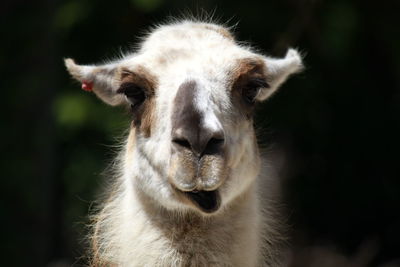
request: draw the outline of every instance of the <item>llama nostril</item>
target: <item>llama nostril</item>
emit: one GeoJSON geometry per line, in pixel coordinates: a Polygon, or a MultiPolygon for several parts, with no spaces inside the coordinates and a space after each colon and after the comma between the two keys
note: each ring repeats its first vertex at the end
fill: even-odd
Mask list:
{"type": "Polygon", "coordinates": [[[186,148],[191,149],[191,144],[185,139],[179,138],[175,138],[177,139],[173,139],[173,143],[174,143],[182,147],[186,148]]]}
{"type": "Polygon", "coordinates": [[[219,153],[221,150],[225,140],[222,138],[216,138],[212,137],[208,142],[202,154],[203,155],[210,155],[219,153]]]}
{"type": "Polygon", "coordinates": [[[177,149],[182,150],[187,150],[192,152],[196,157],[200,158],[205,155],[217,154],[221,152],[225,141],[223,133],[218,132],[200,131],[194,131],[191,129],[183,131],[183,130],[175,132],[173,135],[172,142],[177,149]]]}

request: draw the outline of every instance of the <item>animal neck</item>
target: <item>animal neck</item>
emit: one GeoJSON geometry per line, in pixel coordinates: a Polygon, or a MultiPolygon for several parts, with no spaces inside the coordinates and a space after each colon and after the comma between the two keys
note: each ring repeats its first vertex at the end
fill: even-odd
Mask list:
{"type": "Polygon", "coordinates": [[[152,197],[141,191],[139,187],[129,187],[131,194],[125,194],[124,198],[106,204],[107,214],[98,222],[99,232],[99,241],[93,240],[101,243],[96,244],[100,254],[95,256],[99,262],[115,263],[124,266],[130,262],[136,261],[144,265],[150,263],[151,266],[174,266],[175,262],[179,262],[178,266],[189,266],[193,264],[197,266],[224,266],[225,263],[230,262],[232,266],[256,266],[260,256],[260,251],[263,246],[261,230],[262,216],[259,211],[259,203],[255,192],[257,188],[252,184],[246,191],[215,214],[209,216],[205,216],[196,211],[176,211],[166,209],[152,197]],[[128,208],[131,212],[127,213],[128,208]]]}
{"type": "MultiPolygon", "coordinates": [[[[162,206],[149,196],[142,191],[137,192],[138,200],[142,208],[143,221],[149,226],[146,230],[157,234],[157,242],[168,244],[168,250],[180,260],[183,266],[187,266],[196,262],[197,266],[209,266],[213,264],[219,266],[224,262],[232,262],[232,266],[253,266],[253,264],[246,265],[254,259],[259,259],[258,255],[262,246],[260,231],[260,215],[257,211],[258,207],[257,199],[254,193],[254,187],[252,187],[217,213],[210,216],[205,216],[195,211],[178,211],[168,210],[162,206]],[[236,265],[246,258],[242,265],[236,265]],[[191,257],[197,257],[195,260],[191,257]]],[[[150,243],[150,247],[156,244],[150,243]]],[[[149,233],[142,233],[145,235],[149,233]]]]}

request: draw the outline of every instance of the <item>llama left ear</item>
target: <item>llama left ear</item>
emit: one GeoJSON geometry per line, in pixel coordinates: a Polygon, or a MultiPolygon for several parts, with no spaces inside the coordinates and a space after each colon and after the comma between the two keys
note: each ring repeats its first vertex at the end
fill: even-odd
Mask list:
{"type": "Polygon", "coordinates": [[[298,51],[294,49],[289,49],[287,52],[285,57],[280,59],[265,57],[264,60],[266,67],[266,74],[269,88],[263,88],[258,94],[256,98],[259,101],[263,101],[273,94],[286,79],[292,74],[300,72],[303,68],[302,59],[298,51]]]}
{"type": "Polygon", "coordinates": [[[113,106],[119,105],[125,102],[123,95],[117,93],[119,81],[117,78],[118,67],[117,64],[108,64],[99,66],[87,65],[79,65],[75,63],[73,59],[67,58],[69,59],[65,59],[65,64],[67,69],[72,76],[72,77],[82,83],[82,89],[88,91],[92,91],[102,100],[106,103],[113,106]]]}

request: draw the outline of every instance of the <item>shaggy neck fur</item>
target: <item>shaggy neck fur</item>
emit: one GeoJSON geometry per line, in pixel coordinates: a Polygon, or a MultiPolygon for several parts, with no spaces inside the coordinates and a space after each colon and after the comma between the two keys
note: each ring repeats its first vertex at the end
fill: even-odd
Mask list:
{"type": "MultiPolygon", "coordinates": [[[[275,220],[278,216],[274,208],[274,203],[269,203],[265,198],[261,203],[270,209],[261,209],[258,189],[259,183],[255,182],[244,192],[223,208],[217,215],[205,216],[195,211],[172,211],[165,208],[151,196],[142,191],[136,183],[137,179],[127,181],[118,175],[111,194],[100,211],[94,218],[93,229],[91,237],[92,251],[91,266],[218,266],[280,266],[280,249],[285,241],[280,231],[282,227],[275,220]]],[[[135,131],[132,131],[121,164],[132,159],[132,151],[135,143],[134,139],[135,131]]]]}

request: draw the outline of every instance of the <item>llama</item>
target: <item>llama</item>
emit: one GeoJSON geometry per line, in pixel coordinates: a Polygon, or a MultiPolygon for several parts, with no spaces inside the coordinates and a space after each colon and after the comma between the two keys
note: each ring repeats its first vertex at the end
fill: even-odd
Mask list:
{"type": "Polygon", "coordinates": [[[262,194],[268,195],[269,188],[260,185],[266,175],[262,170],[263,162],[260,155],[253,125],[253,115],[256,103],[266,100],[292,74],[302,69],[301,57],[295,49],[289,49],[285,57],[280,59],[264,56],[237,42],[228,28],[214,23],[185,20],[157,27],[144,40],[138,50],[115,61],[101,65],[78,65],[71,59],[66,59],[65,64],[72,77],[82,83],[82,88],[93,92],[104,102],[113,106],[124,105],[129,109],[132,120],[128,137],[119,158],[109,195],[95,217],[91,239],[91,265],[99,266],[279,266],[279,251],[283,238],[278,230],[281,222],[277,221],[272,202],[261,203],[262,194]]]}

